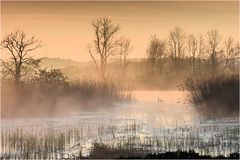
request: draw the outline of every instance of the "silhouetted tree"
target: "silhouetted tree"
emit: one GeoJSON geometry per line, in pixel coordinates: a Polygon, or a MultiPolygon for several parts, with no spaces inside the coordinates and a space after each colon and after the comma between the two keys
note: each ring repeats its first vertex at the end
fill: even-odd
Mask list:
{"type": "Polygon", "coordinates": [[[226,70],[230,71],[234,69],[236,61],[239,55],[239,45],[237,42],[235,46],[234,41],[235,40],[231,37],[230,37],[226,40],[225,41],[224,45],[225,51],[225,70],[226,70]]]}
{"type": "Polygon", "coordinates": [[[94,34],[94,51],[91,50],[91,47],[88,48],[89,53],[94,62],[102,80],[106,79],[105,78],[105,75],[107,63],[108,58],[111,56],[116,54],[116,48],[117,50],[119,39],[118,41],[117,35],[120,29],[118,25],[113,24],[112,20],[111,19],[107,17],[103,17],[103,18],[94,19],[91,24],[93,28],[94,34]],[[97,56],[100,60],[100,67],[99,64],[97,62],[97,56]]]}
{"type": "Polygon", "coordinates": [[[229,37],[225,42],[225,50],[226,56],[225,54],[226,58],[226,65],[228,65],[229,60],[234,57],[234,41],[232,37],[229,37]]]}
{"type": "Polygon", "coordinates": [[[216,70],[217,56],[218,51],[219,53],[219,48],[218,48],[222,37],[216,29],[214,29],[207,32],[208,44],[210,52],[210,56],[211,68],[212,76],[215,75],[216,70]]]}
{"type": "Polygon", "coordinates": [[[147,53],[148,59],[151,64],[153,69],[156,69],[160,67],[160,72],[162,69],[162,62],[163,64],[162,60],[165,56],[166,55],[165,51],[166,53],[166,45],[165,41],[161,41],[163,40],[158,39],[156,35],[152,35],[154,36],[151,36],[151,39],[149,45],[147,49],[147,53]]]}
{"type": "Polygon", "coordinates": [[[204,58],[206,50],[206,44],[205,39],[203,35],[204,34],[200,34],[198,38],[198,56],[196,57],[200,58],[204,58]]]}
{"type": "Polygon", "coordinates": [[[201,72],[202,65],[201,67],[201,65],[205,58],[206,48],[206,44],[205,39],[203,34],[199,34],[198,38],[197,39],[198,46],[197,47],[197,53],[196,62],[196,66],[199,72],[201,72]]]}
{"type": "Polygon", "coordinates": [[[177,69],[181,68],[180,63],[181,59],[185,58],[184,57],[185,49],[186,33],[183,31],[184,30],[178,27],[175,27],[174,30],[170,31],[168,37],[169,46],[170,52],[170,56],[172,60],[172,68],[173,70],[177,70],[177,69]]]}
{"type": "Polygon", "coordinates": [[[120,51],[119,55],[120,57],[120,72],[121,78],[122,76],[124,80],[126,76],[126,63],[128,54],[130,53],[132,49],[131,44],[131,43],[130,39],[127,39],[122,37],[119,41],[119,45],[120,51]]]}
{"type": "Polygon", "coordinates": [[[9,34],[5,37],[1,43],[1,47],[4,49],[8,50],[7,54],[10,55],[10,59],[7,61],[1,59],[1,64],[2,72],[5,76],[9,76],[14,78],[15,85],[16,84],[20,83],[21,78],[29,74],[29,72],[37,66],[39,65],[40,59],[34,59],[30,56],[31,52],[35,50],[40,47],[41,47],[41,42],[36,39],[34,35],[33,37],[27,38],[25,33],[22,31],[18,30],[9,34]]]}
{"type": "Polygon", "coordinates": [[[197,38],[193,35],[191,33],[188,37],[187,41],[188,43],[188,48],[189,54],[191,57],[192,63],[191,63],[192,65],[191,66],[193,74],[195,70],[195,67],[196,57],[198,46],[197,38]]]}

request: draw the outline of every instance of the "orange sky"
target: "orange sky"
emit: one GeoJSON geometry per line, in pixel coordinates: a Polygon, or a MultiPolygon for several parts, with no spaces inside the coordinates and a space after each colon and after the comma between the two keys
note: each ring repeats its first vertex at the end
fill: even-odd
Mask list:
{"type": "Polygon", "coordinates": [[[235,40],[239,39],[239,10],[238,1],[233,2],[1,2],[1,34],[2,38],[8,33],[17,29],[21,29],[30,35],[35,34],[43,43],[44,47],[34,52],[37,57],[47,56],[48,57],[54,57],[69,58],[74,60],[83,61],[90,60],[86,47],[93,39],[92,28],[90,24],[91,19],[101,16],[108,16],[112,18],[114,23],[121,25],[121,35],[130,38],[134,47],[130,57],[146,57],[146,49],[149,39],[152,34],[156,34],[161,38],[166,38],[169,31],[176,26],[183,28],[186,32],[195,34],[207,32],[209,29],[216,28],[225,36],[233,36],[235,40]]]}

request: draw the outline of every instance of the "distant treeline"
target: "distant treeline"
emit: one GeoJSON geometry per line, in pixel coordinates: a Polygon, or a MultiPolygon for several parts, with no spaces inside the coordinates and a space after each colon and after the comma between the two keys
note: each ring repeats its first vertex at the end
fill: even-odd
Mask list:
{"type": "MultiPolygon", "coordinates": [[[[127,59],[128,54],[122,59],[121,51],[115,50],[114,59],[109,59],[106,69],[106,78],[121,82],[128,85],[132,85],[138,88],[158,88],[163,89],[176,88],[177,84],[189,77],[216,76],[220,74],[224,74],[226,75],[238,73],[239,67],[239,57],[240,49],[239,42],[235,42],[233,38],[231,37],[224,39],[222,35],[215,29],[210,30],[206,33],[197,35],[189,34],[179,27],[176,27],[170,31],[167,38],[161,39],[156,35],[151,36],[148,47],[146,49],[146,58],[138,59],[127,59]]],[[[68,74],[72,74],[71,77],[78,76],[76,77],[86,76],[83,70],[74,68],[75,74],[71,68],[65,68],[64,72],[68,74]]],[[[91,76],[97,75],[97,71],[94,71],[94,67],[84,67],[88,69],[87,75],[91,76]]]]}
{"type": "MultiPolygon", "coordinates": [[[[141,78],[145,78],[145,83],[149,80],[160,81],[163,79],[171,80],[169,79],[174,78],[175,79],[183,77],[184,78],[192,76],[197,77],[206,76],[215,76],[221,74],[229,74],[238,73],[239,67],[239,57],[240,49],[239,42],[235,42],[231,36],[225,40],[223,39],[221,34],[215,29],[209,31],[205,34],[200,34],[196,36],[192,34],[187,34],[182,28],[176,27],[171,31],[170,31],[166,39],[161,39],[154,35],[151,37],[147,50],[146,48],[147,59],[141,62],[137,62],[144,66],[140,69],[145,76],[143,74],[141,78]]],[[[127,63],[130,65],[132,62],[127,63]]]]}
{"type": "Polygon", "coordinates": [[[177,27],[168,33],[168,38],[163,40],[159,39],[156,35],[152,36],[149,45],[147,49],[148,60],[152,65],[152,69],[158,70],[159,74],[164,69],[168,68],[169,72],[173,73],[177,73],[183,69],[188,69],[188,72],[195,74],[198,74],[207,69],[205,68],[201,69],[202,67],[207,65],[208,70],[213,75],[217,72],[228,72],[234,69],[237,65],[236,63],[239,58],[239,54],[240,50],[239,42],[234,42],[232,37],[227,38],[226,40],[222,39],[222,35],[215,29],[210,30],[205,34],[200,34],[196,36],[192,34],[187,34],[182,28],[177,27]],[[169,59],[168,65],[166,66],[165,62],[166,58],[169,59]]]}

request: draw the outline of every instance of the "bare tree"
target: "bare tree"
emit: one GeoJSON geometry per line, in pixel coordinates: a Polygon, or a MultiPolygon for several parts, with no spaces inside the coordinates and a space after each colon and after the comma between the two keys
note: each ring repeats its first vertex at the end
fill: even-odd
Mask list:
{"type": "Polygon", "coordinates": [[[225,50],[226,56],[225,54],[226,58],[226,62],[235,56],[234,53],[234,41],[232,37],[229,37],[225,42],[225,50]]]}
{"type": "Polygon", "coordinates": [[[106,79],[105,78],[105,75],[107,63],[108,58],[116,54],[116,50],[118,46],[118,41],[117,35],[119,31],[120,30],[119,25],[115,25],[113,24],[111,19],[107,17],[101,17],[103,18],[94,19],[91,24],[93,28],[94,34],[94,50],[92,51],[90,46],[88,50],[90,55],[94,62],[102,80],[106,79]],[[97,61],[97,58],[101,59],[100,60],[100,67],[97,61]]]}
{"type": "Polygon", "coordinates": [[[214,29],[207,32],[208,42],[210,53],[210,58],[212,75],[215,75],[216,69],[217,53],[219,52],[218,48],[222,37],[216,29],[214,29]]]}
{"type": "Polygon", "coordinates": [[[198,59],[204,58],[204,56],[206,49],[205,50],[206,46],[205,41],[203,34],[200,34],[198,38],[198,57],[197,55],[198,59]]]}
{"type": "Polygon", "coordinates": [[[206,48],[206,44],[205,39],[203,34],[202,33],[198,35],[197,40],[197,44],[198,44],[197,48],[196,63],[197,71],[198,71],[200,72],[202,67],[201,66],[201,65],[205,58],[206,48]]]}
{"type": "Polygon", "coordinates": [[[154,36],[151,36],[151,39],[148,47],[147,50],[148,59],[152,65],[153,69],[157,69],[159,66],[161,71],[162,67],[162,59],[165,57],[166,53],[166,45],[165,41],[161,41],[163,40],[158,39],[156,35],[152,35],[154,36]]]}
{"type": "Polygon", "coordinates": [[[175,27],[174,30],[170,31],[168,37],[169,47],[170,51],[170,55],[173,63],[172,67],[175,69],[177,69],[181,66],[179,66],[179,61],[183,58],[184,58],[185,49],[186,33],[183,31],[184,30],[178,27],[175,27]]]}
{"type": "Polygon", "coordinates": [[[185,48],[184,44],[185,44],[186,37],[186,33],[183,31],[184,30],[178,27],[175,27],[174,30],[170,31],[169,34],[169,43],[171,48],[173,52],[173,57],[178,58],[176,57],[181,58],[185,57],[184,56],[185,48]]]}
{"type": "Polygon", "coordinates": [[[11,57],[8,61],[1,59],[1,68],[3,72],[5,75],[9,75],[14,78],[15,84],[19,83],[22,77],[26,76],[29,72],[31,67],[33,68],[39,64],[40,60],[33,59],[31,55],[30,55],[32,51],[36,50],[37,48],[41,47],[41,42],[37,40],[35,36],[33,36],[29,38],[27,38],[25,33],[22,31],[18,30],[9,34],[5,37],[1,43],[1,48],[8,50],[7,54],[11,57]]]}
{"type": "Polygon", "coordinates": [[[239,56],[239,45],[237,42],[235,46],[234,44],[234,39],[231,37],[230,37],[225,41],[224,46],[225,44],[225,69],[227,69],[232,70],[233,68],[234,65],[235,67],[235,59],[236,61],[238,54],[239,56]]]}
{"type": "Polygon", "coordinates": [[[188,47],[189,55],[190,55],[192,59],[191,58],[192,62],[192,66],[191,69],[192,67],[192,72],[194,72],[195,68],[196,55],[198,47],[198,45],[197,38],[193,35],[191,34],[189,35],[187,41],[188,39],[188,47]]]}
{"type": "Polygon", "coordinates": [[[127,39],[122,37],[119,41],[120,53],[119,52],[120,60],[120,74],[125,80],[126,74],[126,62],[128,54],[131,52],[132,48],[130,39],[127,39]]]}

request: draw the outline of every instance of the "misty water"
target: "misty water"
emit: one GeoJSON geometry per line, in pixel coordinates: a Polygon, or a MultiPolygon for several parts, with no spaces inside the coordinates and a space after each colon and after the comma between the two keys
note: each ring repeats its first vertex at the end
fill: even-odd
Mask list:
{"type": "MultiPolygon", "coordinates": [[[[12,133],[20,129],[24,134],[43,135],[49,132],[56,132],[67,131],[71,130],[66,148],[64,152],[66,157],[71,157],[71,155],[78,154],[80,147],[82,155],[87,156],[91,150],[93,142],[104,143],[111,146],[130,145],[137,148],[141,147],[152,152],[160,152],[182,150],[193,150],[201,154],[219,155],[217,154],[227,155],[230,153],[239,151],[239,126],[238,119],[207,119],[196,114],[192,106],[184,100],[184,94],[179,91],[133,91],[133,102],[125,103],[119,103],[114,107],[102,106],[97,109],[88,111],[74,112],[65,116],[60,117],[15,119],[2,119],[1,124],[1,133],[12,133]]],[[[10,148],[1,146],[2,154],[10,148]]]]}

